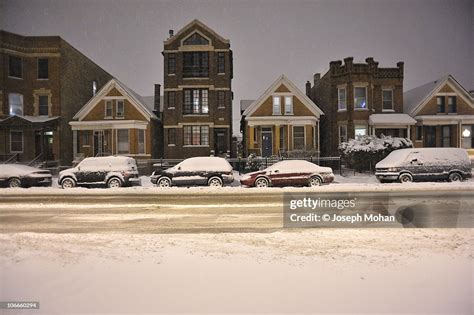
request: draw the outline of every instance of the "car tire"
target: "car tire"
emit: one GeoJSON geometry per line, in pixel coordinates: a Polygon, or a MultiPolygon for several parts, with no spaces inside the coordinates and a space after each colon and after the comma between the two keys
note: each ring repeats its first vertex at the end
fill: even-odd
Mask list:
{"type": "Polygon", "coordinates": [[[255,187],[260,188],[264,188],[269,186],[269,181],[264,177],[260,177],[255,180],[255,187]]]}
{"type": "Polygon", "coordinates": [[[107,187],[110,188],[118,188],[122,187],[122,181],[117,177],[111,177],[107,182],[107,187]]]}
{"type": "Polygon", "coordinates": [[[413,182],[413,178],[411,174],[407,173],[402,173],[399,177],[399,182],[402,183],[408,183],[413,182]]]}
{"type": "Polygon", "coordinates": [[[314,176],[309,179],[309,181],[308,186],[310,187],[314,187],[321,186],[322,182],[321,178],[317,176],[314,176]]]}
{"type": "Polygon", "coordinates": [[[214,177],[209,178],[208,182],[208,186],[213,187],[222,187],[223,185],[222,179],[217,176],[212,176],[214,177]]]}
{"type": "Polygon", "coordinates": [[[21,187],[21,183],[20,179],[15,177],[16,178],[13,178],[9,179],[8,183],[8,187],[11,188],[19,188],[21,187]]]}
{"type": "Polygon", "coordinates": [[[171,179],[167,177],[162,177],[158,179],[156,185],[158,187],[171,187],[171,179]]]}
{"type": "Polygon", "coordinates": [[[461,174],[457,172],[452,172],[454,173],[449,174],[448,181],[451,182],[458,182],[462,181],[462,176],[461,174]]]}
{"type": "Polygon", "coordinates": [[[64,189],[74,188],[76,185],[76,183],[74,179],[69,177],[65,178],[61,181],[61,187],[64,189]]]}

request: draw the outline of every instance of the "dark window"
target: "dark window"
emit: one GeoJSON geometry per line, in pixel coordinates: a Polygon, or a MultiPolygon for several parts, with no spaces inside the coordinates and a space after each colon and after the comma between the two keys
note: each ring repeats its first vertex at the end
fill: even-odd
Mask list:
{"type": "Polygon", "coordinates": [[[105,106],[106,106],[105,109],[105,117],[113,117],[113,101],[111,100],[107,100],[105,106]]]}
{"type": "Polygon", "coordinates": [[[184,102],[183,114],[209,114],[208,97],[208,89],[185,89],[184,92],[184,102]]]}
{"type": "Polygon", "coordinates": [[[207,126],[185,126],[183,127],[184,135],[184,145],[209,145],[209,127],[207,126]]]}
{"type": "Polygon", "coordinates": [[[198,33],[195,33],[191,35],[191,36],[184,40],[183,44],[186,45],[208,45],[209,43],[209,41],[198,33]]]}
{"type": "Polygon", "coordinates": [[[39,98],[39,106],[38,111],[40,116],[48,116],[49,112],[49,97],[46,95],[40,95],[39,98]]]}
{"type": "Polygon", "coordinates": [[[450,147],[451,145],[451,127],[449,126],[442,126],[442,135],[443,147],[450,147]]]}
{"type": "Polygon", "coordinates": [[[22,61],[21,57],[13,56],[9,56],[9,76],[12,77],[18,78],[22,78],[22,61]]]}
{"type": "Polygon", "coordinates": [[[457,100],[456,96],[449,96],[448,99],[448,113],[456,113],[457,111],[457,100]]]}
{"type": "Polygon", "coordinates": [[[422,126],[416,126],[416,133],[415,138],[416,140],[421,141],[422,139],[422,133],[423,135],[422,131],[423,132],[422,126]]]}
{"type": "Polygon", "coordinates": [[[444,113],[445,111],[445,100],[444,96],[439,96],[438,95],[437,100],[438,113],[444,113]]]}
{"type": "Polygon", "coordinates": [[[175,144],[176,142],[176,130],[175,128],[171,128],[169,129],[168,130],[168,144],[175,144]]]}
{"type": "Polygon", "coordinates": [[[10,151],[11,153],[18,152],[23,152],[23,132],[21,131],[11,131],[10,134],[10,151]]]}
{"type": "Polygon", "coordinates": [[[218,107],[221,108],[225,108],[225,91],[218,91],[218,107]]]}
{"type": "Polygon", "coordinates": [[[218,55],[218,73],[225,73],[225,54],[223,52],[219,52],[218,55]]]}
{"type": "Polygon", "coordinates": [[[83,145],[87,145],[91,144],[89,142],[89,133],[88,131],[84,131],[83,134],[83,145]]]}
{"type": "Polygon", "coordinates": [[[209,71],[208,52],[186,52],[183,54],[184,58],[183,73],[183,77],[208,77],[209,71]]]}
{"type": "Polygon", "coordinates": [[[169,55],[168,53],[168,74],[175,74],[176,72],[176,55],[174,53],[170,53],[169,55]]]}
{"type": "Polygon", "coordinates": [[[293,148],[297,150],[301,150],[305,148],[305,135],[304,126],[294,126],[293,129],[293,148]]]}
{"type": "Polygon", "coordinates": [[[175,91],[171,91],[167,92],[167,102],[168,108],[175,108],[175,91]]]}
{"type": "Polygon", "coordinates": [[[49,77],[49,60],[45,58],[41,58],[39,59],[38,60],[38,79],[48,79],[49,77]]]}

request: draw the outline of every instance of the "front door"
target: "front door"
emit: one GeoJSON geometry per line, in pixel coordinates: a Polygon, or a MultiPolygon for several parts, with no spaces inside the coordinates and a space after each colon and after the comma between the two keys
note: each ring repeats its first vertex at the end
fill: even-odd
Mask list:
{"type": "Polygon", "coordinates": [[[424,126],[424,130],[425,134],[424,133],[425,141],[425,147],[436,147],[436,128],[433,126],[424,126]]]}
{"type": "Polygon", "coordinates": [[[94,156],[103,156],[104,150],[104,131],[94,131],[94,153],[93,151],[94,156]]]}
{"type": "Polygon", "coordinates": [[[262,156],[264,157],[268,157],[272,155],[273,145],[272,135],[272,131],[271,128],[262,128],[262,156]]]}
{"type": "Polygon", "coordinates": [[[221,155],[227,152],[228,151],[226,143],[225,131],[223,130],[216,130],[215,133],[215,154],[217,155],[221,155]]]}

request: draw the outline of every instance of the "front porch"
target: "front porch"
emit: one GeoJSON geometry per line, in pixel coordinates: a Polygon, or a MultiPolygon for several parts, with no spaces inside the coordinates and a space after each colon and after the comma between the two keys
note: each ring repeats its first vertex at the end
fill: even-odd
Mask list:
{"type": "Polygon", "coordinates": [[[411,126],[416,125],[416,120],[407,115],[408,114],[392,113],[390,114],[373,114],[369,116],[369,134],[379,137],[383,135],[386,136],[407,138],[410,139],[411,137],[411,126]]]}

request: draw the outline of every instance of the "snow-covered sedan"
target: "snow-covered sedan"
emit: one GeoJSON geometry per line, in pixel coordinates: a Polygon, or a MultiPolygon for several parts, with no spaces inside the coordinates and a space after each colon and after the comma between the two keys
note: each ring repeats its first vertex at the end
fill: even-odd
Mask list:
{"type": "Polygon", "coordinates": [[[51,186],[52,182],[52,175],[50,171],[24,165],[18,164],[0,164],[0,186],[6,186],[12,188],[20,187],[43,186],[51,186]]]}
{"type": "Polygon", "coordinates": [[[173,167],[163,170],[158,170],[153,173],[150,178],[152,183],[157,185],[159,187],[169,187],[173,185],[180,186],[188,186],[205,185],[217,187],[232,183],[234,179],[233,174],[233,168],[225,159],[217,157],[194,157],[185,160],[173,167]]]}
{"type": "Polygon", "coordinates": [[[334,175],[332,169],[328,167],[322,167],[308,161],[302,160],[288,160],[284,161],[278,162],[263,170],[250,173],[243,175],[240,180],[241,184],[247,186],[263,187],[274,186],[318,186],[324,183],[331,183],[334,179],[334,175]]]}

